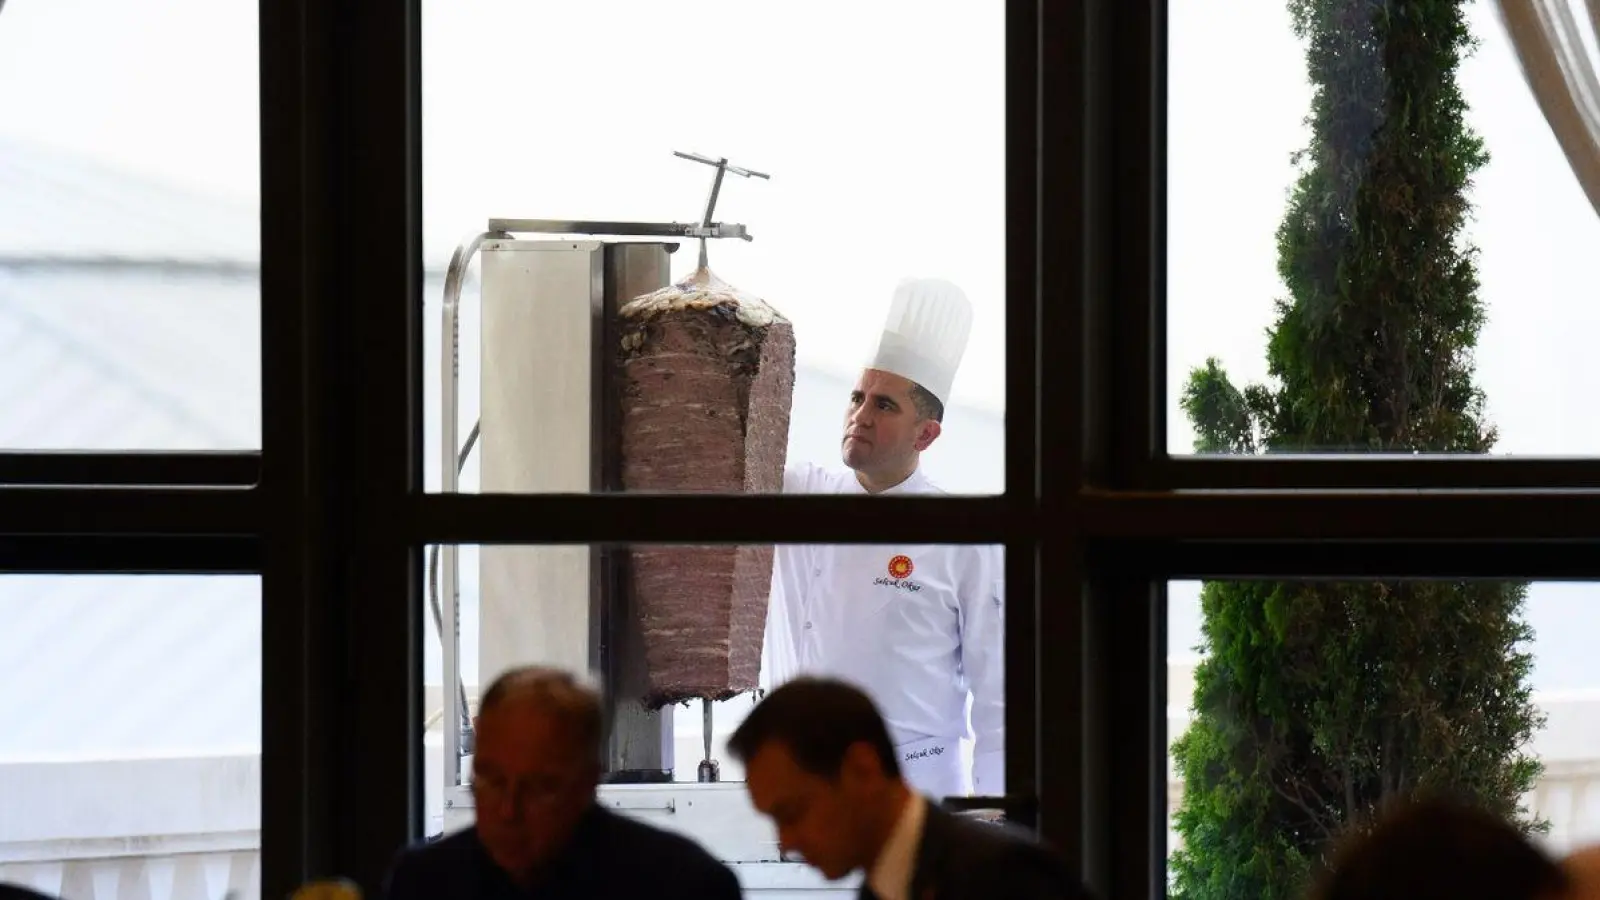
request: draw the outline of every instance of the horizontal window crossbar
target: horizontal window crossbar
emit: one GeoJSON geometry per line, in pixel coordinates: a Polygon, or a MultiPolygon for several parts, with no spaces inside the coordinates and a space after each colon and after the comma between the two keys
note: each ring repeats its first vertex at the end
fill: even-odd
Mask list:
{"type": "Polygon", "coordinates": [[[1018,501],[1004,497],[886,497],[795,495],[665,495],[616,493],[584,495],[542,494],[512,495],[423,495],[413,498],[410,519],[411,539],[417,543],[510,544],[575,543],[997,543],[1033,540],[1039,520],[1031,500],[1018,501]]]}
{"type": "Polygon", "coordinates": [[[50,451],[0,453],[0,485],[19,486],[197,486],[201,485],[250,486],[259,480],[261,468],[260,452],[96,452],[50,451]]]}
{"type": "Polygon", "coordinates": [[[1600,458],[1487,456],[1479,455],[1411,454],[1277,455],[1261,456],[1177,456],[1152,460],[1141,470],[1135,487],[1146,490],[1331,489],[1515,489],[1600,488],[1600,458]]]}
{"type": "Polygon", "coordinates": [[[108,537],[260,535],[265,529],[263,496],[250,488],[205,487],[0,487],[0,536],[89,535],[108,537]]]}
{"type": "Polygon", "coordinates": [[[263,564],[261,543],[250,537],[177,537],[171,538],[66,536],[0,537],[0,574],[191,574],[259,574],[263,564]]]}
{"type": "Polygon", "coordinates": [[[1125,539],[1263,541],[1286,540],[1427,541],[1465,540],[1514,542],[1600,540],[1600,490],[1301,491],[1185,491],[1158,493],[1088,491],[1076,502],[1076,519],[1084,537],[1125,539]]]}
{"type": "Polygon", "coordinates": [[[1094,541],[1088,554],[1091,568],[1113,577],[1149,580],[1264,580],[1302,581],[1495,580],[1520,581],[1600,580],[1600,542],[1401,541],[1384,543],[1363,541],[1251,542],[1194,541],[1156,542],[1136,541],[1094,541]]]}

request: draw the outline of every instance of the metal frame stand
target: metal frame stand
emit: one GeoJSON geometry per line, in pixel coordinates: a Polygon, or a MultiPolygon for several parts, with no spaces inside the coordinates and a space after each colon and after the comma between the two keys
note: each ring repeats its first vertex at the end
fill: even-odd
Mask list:
{"type": "MultiPolygon", "coordinates": [[[[468,268],[486,241],[524,234],[601,237],[690,238],[699,240],[699,265],[707,266],[706,241],[716,239],[754,240],[745,225],[712,221],[725,175],[730,172],[746,177],[770,179],[768,174],[731,165],[726,158],[713,159],[696,154],[674,151],[677,157],[711,166],[716,170],[699,222],[679,223],[491,218],[486,230],[463,241],[453,253],[447,269],[443,294],[442,325],[443,382],[441,396],[441,492],[458,493],[459,478],[479,434],[480,425],[475,423],[464,446],[459,441],[460,334],[459,315],[460,296],[468,268]]],[[[440,635],[444,676],[443,701],[446,707],[444,734],[444,801],[447,809],[463,784],[462,759],[474,749],[475,737],[460,667],[459,547],[443,544],[432,556],[429,582],[432,611],[440,635]]],[[[719,764],[711,758],[712,704],[703,700],[705,756],[696,774],[699,782],[719,781],[719,764]]],[[[608,699],[613,719],[620,713],[608,699]]]]}

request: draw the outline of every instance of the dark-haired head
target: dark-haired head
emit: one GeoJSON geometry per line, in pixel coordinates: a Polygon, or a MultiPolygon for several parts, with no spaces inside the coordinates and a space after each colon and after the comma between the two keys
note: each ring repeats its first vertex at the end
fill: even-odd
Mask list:
{"type": "Polygon", "coordinates": [[[836,778],[852,746],[864,745],[870,749],[889,778],[901,775],[887,728],[877,707],[864,692],[840,680],[806,677],[792,680],[772,692],[749,713],[729,740],[729,749],[736,759],[746,763],[768,743],[778,742],[785,745],[803,771],[825,778],[836,778]]]}
{"type": "Polygon", "coordinates": [[[869,862],[908,796],[885,722],[875,705],[862,690],[841,681],[811,677],[792,680],[773,691],[753,709],[729,740],[729,753],[745,764],[747,789],[756,808],[775,823],[783,848],[797,852],[829,878],[839,878],[869,862]]]}
{"type": "Polygon", "coordinates": [[[1564,892],[1567,880],[1559,865],[1504,818],[1473,804],[1446,797],[1424,797],[1396,804],[1379,815],[1370,829],[1355,829],[1336,851],[1330,866],[1312,893],[1314,900],[1409,900],[1420,897],[1448,897],[1454,900],[1552,900],[1564,892]]]}

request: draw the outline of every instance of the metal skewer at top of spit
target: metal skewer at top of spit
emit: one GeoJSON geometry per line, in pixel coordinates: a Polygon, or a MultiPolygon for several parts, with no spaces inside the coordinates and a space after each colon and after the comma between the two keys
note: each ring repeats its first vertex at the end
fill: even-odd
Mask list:
{"type": "MultiPolygon", "coordinates": [[[[729,172],[746,177],[752,177],[769,180],[771,175],[731,165],[726,158],[712,159],[695,154],[674,151],[675,156],[713,166],[716,171],[706,202],[705,208],[700,225],[701,229],[708,230],[713,227],[712,218],[725,174],[729,172]]],[[[698,268],[708,269],[706,235],[701,234],[699,238],[699,249],[698,268]]],[[[746,241],[751,238],[747,235],[742,235],[746,241]]]]}
{"type": "MultiPolygon", "coordinates": [[[[446,272],[443,300],[443,331],[447,364],[442,367],[445,383],[442,398],[442,489],[446,494],[459,491],[459,480],[480,433],[480,423],[475,423],[463,444],[458,441],[459,347],[459,301],[469,263],[487,239],[511,239],[515,233],[633,237],[686,237],[699,239],[699,268],[707,269],[707,239],[754,240],[744,224],[713,222],[713,216],[725,175],[730,172],[743,177],[770,180],[771,175],[731,164],[727,159],[673,150],[675,157],[711,166],[716,170],[700,221],[692,223],[667,223],[490,218],[487,230],[462,242],[453,253],[446,272]]],[[[441,640],[447,695],[458,706],[457,729],[445,728],[445,774],[452,784],[458,783],[463,752],[473,752],[475,737],[458,663],[459,617],[459,580],[455,546],[432,547],[429,582],[432,611],[441,640]]],[[[700,781],[718,781],[720,768],[711,757],[711,701],[703,700],[705,756],[697,776],[700,781]]]]}
{"type": "Polygon", "coordinates": [[[530,219],[490,219],[488,232],[461,245],[452,259],[446,282],[446,304],[459,294],[459,285],[452,296],[451,279],[459,266],[463,274],[477,243],[492,237],[508,238],[515,233],[578,234],[598,236],[663,237],[698,238],[700,245],[700,266],[706,266],[706,240],[711,239],[731,239],[753,240],[745,225],[712,221],[726,173],[769,180],[769,174],[733,165],[725,158],[715,159],[693,153],[672,151],[677,157],[711,166],[716,170],[701,219],[692,223],[664,223],[530,219]]]}

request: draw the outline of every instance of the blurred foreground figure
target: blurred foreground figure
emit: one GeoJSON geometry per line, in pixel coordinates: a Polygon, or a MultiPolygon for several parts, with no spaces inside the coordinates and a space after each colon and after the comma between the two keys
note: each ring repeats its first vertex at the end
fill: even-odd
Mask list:
{"type": "MultiPolygon", "coordinates": [[[[290,896],[290,900],[362,900],[362,892],[357,884],[346,879],[319,879],[304,883],[290,896]]],[[[226,896],[223,900],[230,900],[226,896]]]]}
{"type": "Polygon", "coordinates": [[[1600,846],[1593,846],[1571,853],[1562,863],[1570,884],[1567,896],[1570,900],[1600,900],[1600,846]]]}
{"type": "Polygon", "coordinates": [[[1415,900],[1429,896],[1454,900],[1566,900],[1568,881],[1560,866],[1503,818],[1471,806],[1444,800],[1422,800],[1401,805],[1380,818],[1372,832],[1352,837],[1337,851],[1331,867],[1311,894],[1313,900],[1415,900]]]}
{"type": "Polygon", "coordinates": [[[832,679],[802,677],[784,683],[756,705],[730,739],[729,751],[745,765],[747,790],[755,807],[775,823],[782,849],[800,853],[808,864],[833,881],[862,870],[867,874],[860,895],[865,900],[1075,900],[1089,896],[1059,858],[1022,832],[958,817],[914,792],[902,775],[901,761],[878,709],[862,690],[832,679]]]}
{"type": "Polygon", "coordinates": [[[563,671],[528,666],[504,673],[484,693],[478,714],[472,786],[476,804],[474,827],[403,852],[388,879],[385,895],[393,900],[427,900],[513,897],[678,900],[737,900],[741,895],[737,878],[699,845],[681,836],[612,813],[596,804],[595,791],[600,778],[603,713],[600,696],[563,671]]]}

